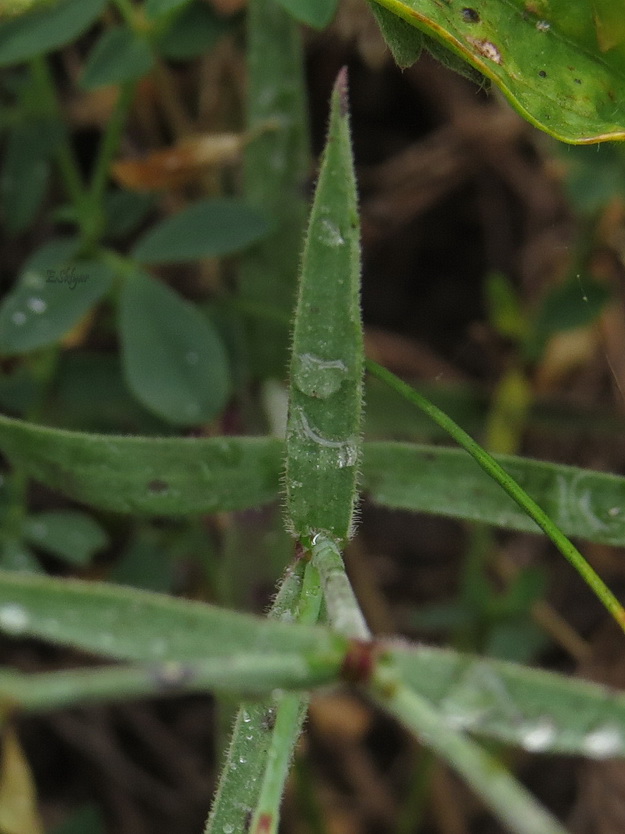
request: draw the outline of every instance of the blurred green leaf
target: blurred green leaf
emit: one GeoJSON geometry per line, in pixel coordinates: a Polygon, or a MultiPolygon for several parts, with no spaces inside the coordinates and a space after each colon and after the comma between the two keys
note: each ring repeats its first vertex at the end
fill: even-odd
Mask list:
{"type": "Polygon", "coordinates": [[[210,6],[201,0],[195,0],[184,7],[169,25],[158,35],[156,40],[159,54],[172,60],[188,60],[209,52],[221,36],[230,30],[233,25],[231,20],[216,15],[210,6]]]}
{"type": "Polygon", "coordinates": [[[96,553],[108,545],[108,536],[98,522],[91,516],[77,510],[55,510],[28,515],[23,522],[23,534],[26,541],[31,545],[52,554],[70,565],[81,566],[87,565],[96,553]]]}
{"type": "Polygon", "coordinates": [[[176,214],[161,221],[151,228],[136,244],[132,253],[134,258],[143,263],[177,263],[210,257],[219,257],[237,252],[264,237],[270,229],[259,211],[234,198],[210,198],[199,200],[176,214]]]}
{"type": "Polygon", "coordinates": [[[328,25],[334,16],[338,4],[338,0],[277,0],[282,7],[301,22],[313,27],[321,29],[328,25]]]}
{"type": "Polygon", "coordinates": [[[148,73],[154,64],[154,58],[147,40],[125,26],[118,26],[104,31],[90,52],[79,83],[82,88],[90,90],[103,85],[118,84],[136,79],[148,73]]]}
{"type": "Polygon", "coordinates": [[[112,190],[105,193],[104,209],[106,216],[106,237],[112,239],[124,237],[134,232],[137,228],[146,218],[155,205],[154,195],[150,194],[135,192],[127,190],[112,190]]]}
{"type": "Polygon", "coordinates": [[[51,829],[50,834],[105,834],[104,822],[100,811],[96,806],[90,805],[86,805],[72,813],[70,817],[60,824],[51,829]]]}
{"type": "Polygon", "coordinates": [[[153,18],[176,10],[190,2],[190,0],[146,0],[144,6],[145,13],[148,17],[153,18]]]}
{"type": "Polygon", "coordinates": [[[214,419],[224,407],[230,393],[230,377],[227,358],[223,344],[208,318],[203,315],[195,305],[183,299],[171,289],[142,272],[135,272],[127,277],[120,298],[120,326],[124,372],[129,387],[144,406],[175,425],[193,425],[214,419]]]}
{"type": "Polygon", "coordinates": [[[161,532],[141,524],[136,530],[108,579],[116,584],[127,585],[147,590],[165,593],[171,590],[174,571],[170,555],[163,543],[161,532]]]}
{"type": "Polygon", "coordinates": [[[540,355],[548,339],[560,332],[591,324],[598,316],[610,297],[610,292],[603,284],[586,275],[582,277],[578,275],[569,279],[565,282],[552,288],[543,299],[532,325],[526,348],[530,357],[534,358],[540,355]]]}
{"type": "Polygon", "coordinates": [[[79,37],[102,13],[107,0],[66,0],[51,7],[24,15],[0,24],[0,67],[14,64],[57,49],[79,37]]]}
{"type": "Polygon", "coordinates": [[[58,123],[47,119],[19,125],[9,132],[6,141],[5,153],[0,180],[0,196],[4,217],[4,225],[7,233],[14,234],[24,231],[32,222],[40,206],[46,191],[50,175],[50,158],[60,138],[58,123]]]}
{"type": "Polygon", "coordinates": [[[374,16],[397,65],[403,69],[408,67],[415,63],[421,55],[423,43],[423,36],[410,24],[373,0],[367,0],[374,16]]]}
{"type": "Polygon", "coordinates": [[[250,374],[256,379],[283,378],[289,359],[290,336],[288,323],[292,316],[295,302],[302,243],[309,207],[305,186],[311,163],[309,122],[301,26],[274,0],[256,0],[247,7],[248,79],[246,103],[246,128],[251,140],[246,146],[244,156],[244,194],[249,203],[273,221],[269,235],[244,253],[240,261],[240,298],[254,310],[269,310],[269,316],[251,316],[246,323],[247,347],[246,364],[250,374]]]}
{"type": "Polygon", "coordinates": [[[625,201],[625,157],[621,145],[614,143],[605,143],[591,147],[561,146],[554,147],[559,159],[566,168],[565,185],[567,195],[577,210],[587,215],[591,215],[602,209],[616,196],[625,201]]]}
{"type": "Polygon", "coordinates": [[[58,341],[99,301],[103,298],[112,285],[113,273],[108,265],[97,261],[75,261],[71,259],[78,246],[77,239],[51,241],[39,249],[26,263],[14,287],[4,298],[0,306],[0,352],[9,355],[27,352],[58,341]]]}

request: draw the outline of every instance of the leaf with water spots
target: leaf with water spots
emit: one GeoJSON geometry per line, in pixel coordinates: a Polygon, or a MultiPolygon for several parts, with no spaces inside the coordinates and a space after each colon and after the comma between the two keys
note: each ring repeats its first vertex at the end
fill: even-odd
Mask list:
{"type": "MultiPolygon", "coordinates": [[[[174,516],[251,508],[278,498],[283,442],[272,438],[227,437],[213,438],[155,438],[89,434],[37,426],[0,415],[0,450],[36,480],[76,500],[117,512],[174,516]]],[[[461,449],[396,442],[369,442],[363,444],[363,486],[369,498],[380,506],[484,522],[508,529],[539,532],[535,524],[461,449]]],[[[496,457],[568,535],[613,545],[625,545],[625,478],[613,474],[511,456],[496,457]]]]}
{"type": "Polygon", "coordinates": [[[286,509],[289,528],[296,536],[305,537],[323,530],[340,542],[347,539],[351,529],[356,498],[362,411],[364,355],[359,301],[360,273],[359,226],[347,107],[346,71],[339,74],[332,96],[329,133],[322,161],[304,249],[293,334],[286,450],[286,509]]]}
{"type": "Polygon", "coordinates": [[[495,83],[518,111],[530,122],[558,139],[574,143],[586,143],[625,138],[625,46],[621,25],[614,27],[610,21],[622,19],[622,7],[608,0],[478,0],[464,4],[443,0],[374,0],[379,4],[433,38],[495,83]]]}
{"type": "Polygon", "coordinates": [[[535,752],[580,755],[598,759],[625,756],[625,694],[591,682],[505,662],[432,647],[394,647],[391,653],[408,685],[437,707],[450,726],[535,752]]]}
{"type": "Polygon", "coordinates": [[[104,297],[111,287],[114,275],[110,267],[102,262],[78,260],[74,259],[79,241],[73,238],[51,240],[37,250],[26,262],[15,285],[0,304],[0,353],[11,355],[27,352],[56,342],[69,332],[92,307],[104,297]]]}

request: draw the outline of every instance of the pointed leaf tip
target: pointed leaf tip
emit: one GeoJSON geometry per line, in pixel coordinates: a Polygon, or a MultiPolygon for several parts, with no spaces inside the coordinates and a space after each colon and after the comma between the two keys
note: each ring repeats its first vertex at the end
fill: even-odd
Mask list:
{"type": "Polygon", "coordinates": [[[340,113],[344,118],[348,113],[348,71],[346,66],[343,66],[338,73],[335,83],[335,91],[339,98],[340,113]]]}

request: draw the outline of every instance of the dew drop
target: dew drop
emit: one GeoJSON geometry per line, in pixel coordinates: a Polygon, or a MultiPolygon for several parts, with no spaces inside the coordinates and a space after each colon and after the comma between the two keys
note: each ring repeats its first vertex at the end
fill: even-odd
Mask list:
{"type": "Polygon", "coordinates": [[[545,32],[550,30],[551,26],[549,22],[544,20],[540,20],[536,22],[535,27],[538,31],[545,32]]]}
{"type": "Polygon", "coordinates": [[[247,758],[243,756],[240,756],[239,759],[239,763],[244,764],[248,763],[247,762],[247,758]]]}
{"type": "Polygon", "coordinates": [[[324,399],[332,395],[338,390],[345,379],[348,372],[348,368],[341,359],[326,360],[309,353],[295,355],[293,372],[295,384],[307,396],[324,399]]]}
{"type": "Polygon", "coordinates": [[[18,635],[24,632],[28,627],[30,620],[28,613],[21,605],[9,603],[0,608],[0,627],[6,632],[13,635],[18,635]]]}
{"type": "Polygon", "coordinates": [[[40,314],[44,313],[47,309],[47,302],[41,298],[35,296],[27,298],[26,305],[33,313],[40,314]]]}
{"type": "Polygon", "coordinates": [[[32,534],[40,538],[45,538],[48,533],[48,525],[41,521],[37,521],[32,523],[30,527],[32,534]]]}
{"type": "Polygon", "coordinates": [[[30,289],[36,290],[43,288],[45,282],[41,273],[35,270],[27,270],[22,277],[22,284],[30,289]]]}
{"type": "Polygon", "coordinates": [[[199,354],[195,351],[189,351],[185,357],[185,361],[190,365],[196,365],[199,360],[199,354]]]}
{"type": "Polygon", "coordinates": [[[619,728],[612,725],[604,725],[588,733],[583,740],[582,747],[585,754],[590,757],[599,759],[608,758],[622,752],[623,748],[623,738],[619,728]]]}
{"type": "Polygon", "coordinates": [[[522,728],[521,743],[524,748],[531,752],[539,752],[548,749],[555,739],[556,733],[556,729],[552,721],[547,718],[541,718],[532,723],[529,723],[522,728]]]}
{"type": "Polygon", "coordinates": [[[608,515],[613,518],[617,517],[621,513],[621,509],[618,507],[613,507],[608,510],[608,515]]]}
{"type": "Polygon", "coordinates": [[[251,718],[250,714],[246,711],[244,710],[242,714],[242,719],[244,723],[249,723],[251,719],[251,718]]]}
{"type": "Polygon", "coordinates": [[[345,240],[336,224],[329,220],[323,219],[320,223],[319,241],[334,248],[337,248],[345,244],[345,240]]]}
{"type": "Polygon", "coordinates": [[[15,311],[11,316],[11,320],[16,326],[20,326],[25,323],[27,318],[26,314],[21,311],[15,311]]]}
{"type": "Polygon", "coordinates": [[[222,830],[223,830],[223,834],[233,834],[234,830],[234,825],[230,824],[231,823],[226,823],[225,825],[224,823],[222,830]]]}

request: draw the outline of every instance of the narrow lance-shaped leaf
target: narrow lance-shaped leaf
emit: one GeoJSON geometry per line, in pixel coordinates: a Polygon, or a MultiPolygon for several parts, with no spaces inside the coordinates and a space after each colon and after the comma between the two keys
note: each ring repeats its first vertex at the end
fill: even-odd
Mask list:
{"type": "Polygon", "coordinates": [[[36,426],[0,415],[0,448],[14,464],[23,467],[31,477],[68,496],[100,508],[118,512],[154,515],[185,515],[246,508],[269,502],[277,497],[283,444],[278,440],[267,438],[152,438],[89,434],[36,426]]]}
{"type": "Polygon", "coordinates": [[[225,658],[237,654],[303,653],[333,658],[339,663],[345,640],[323,628],[269,620],[198,603],[125,587],[31,575],[0,572],[0,631],[14,637],[34,637],[67,645],[104,656],[152,663],[167,660],[190,660],[200,658],[225,658]]]}
{"type": "Polygon", "coordinates": [[[507,662],[426,646],[392,648],[391,653],[406,683],[438,709],[449,726],[524,748],[530,752],[558,753],[596,758],[625,757],[625,695],[601,685],[507,662]]]}
{"type": "Polygon", "coordinates": [[[302,539],[322,530],[341,544],[350,536],[357,490],[363,387],[363,348],[359,301],[360,254],[359,247],[359,225],[348,119],[346,73],[344,69],[339,75],[332,95],[329,133],[323,157],[303,255],[300,285],[295,317],[290,374],[290,398],[286,445],[286,507],[288,524],[292,532],[302,539]]]}

